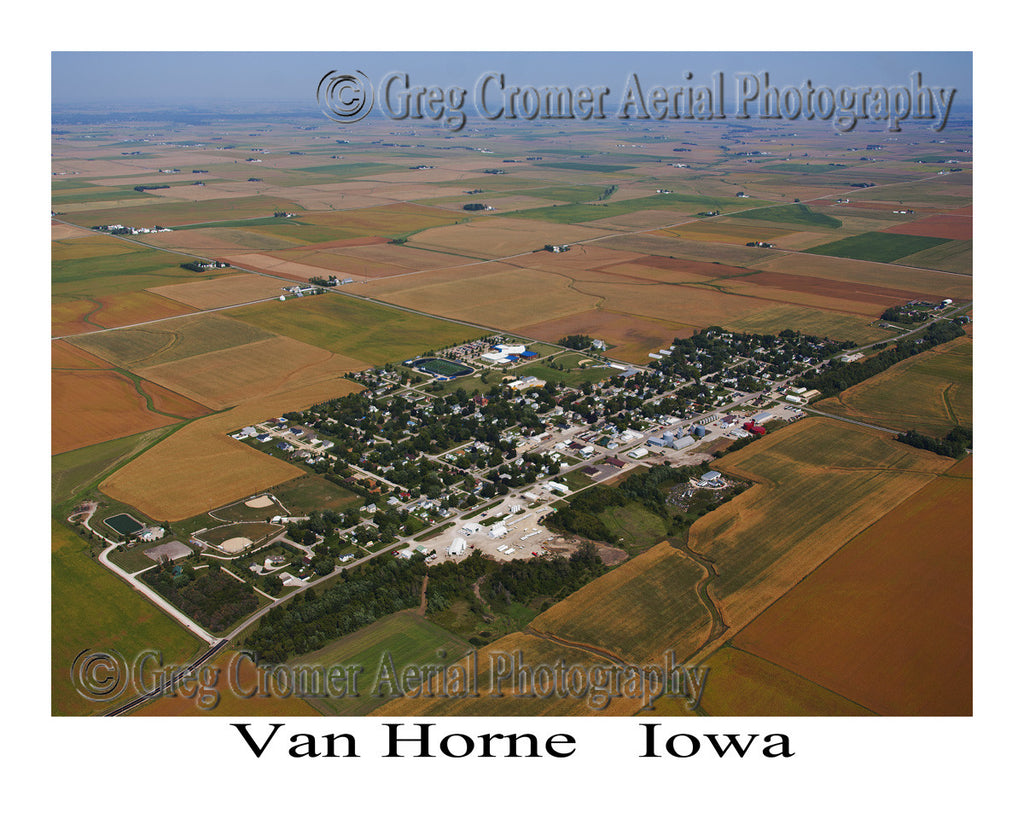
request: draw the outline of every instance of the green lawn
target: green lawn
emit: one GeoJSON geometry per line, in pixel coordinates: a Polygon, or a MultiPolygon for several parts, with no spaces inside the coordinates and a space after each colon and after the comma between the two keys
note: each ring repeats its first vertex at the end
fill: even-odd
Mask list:
{"type": "Polygon", "coordinates": [[[637,502],[634,502],[622,507],[610,507],[598,515],[615,537],[621,537],[623,541],[617,544],[632,554],[636,554],[666,539],[667,533],[666,521],[637,502]]]}
{"type": "Polygon", "coordinates": [[[307,514],[313,510],[323,511],[328,510],[341,512],[363,504],[363,498],[318,476],[306,475],[273,487],[270,491],[288,510],[293,515],[307,514]]]}

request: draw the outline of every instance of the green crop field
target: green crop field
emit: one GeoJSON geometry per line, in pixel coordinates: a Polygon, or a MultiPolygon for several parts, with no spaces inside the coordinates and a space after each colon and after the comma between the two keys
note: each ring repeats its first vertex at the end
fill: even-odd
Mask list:
{"type": "Polygon", "coordinates": [[[645,210],[662,210],[679,211],[681,217],[695,215],[700,212],[719,210],[724,213],[730,211],[766,203],[753,199],[738,200],[734,197],[715,198],[706,196],[670,193],[632,199],[626,199],[596,204],[580,204],[528,209],[507,214],[508,216],[542,220],[562,224],[578,223],[619,216],[645,210]]]}
{"type": "Polygon", "coordinates": [[[636,166],[628,165],[621,165],[594,163],[570,162],[545,162],[538,165],[542,167],[555,168],[559,169],[612,173],[632,169],[636,166]]]}
{"type": "MultiPolygon", "coordinates": [[[[816,211],[812,211],[808,206],[801,204],[792,204],[762,208],[742,212],[742,218],[782,223],[800,226],[838,228],[842,226],[842,222],[838,219],[816,211]]],[[[743,200],[749,202],[753,200],[743,200]]]]}
{"type": "MultiPolygon", "coordinates": [[[[160,650],[165,663],[182,664],[204,644],[89,556],[90,544],[58,522],[53,520],[51,536],[51,710],[54,715],[87,715],[107,710],[114,703],[96,703],[82,697],[74,688],[70,673],[76,657],[83,651],[118,652],[129,664],[144,650],[160,650]]],[[[129,691],[121,700],[130,698],[129,691]]]]}
{"type": "Polygon", "coordinates": [[[337,666],[361,666],[363,670],[355,679],[359,697],[341,697],[310,699],[311,704],[326,715],[359,715],[368,713],[388,701],[390,690],[386,684],[391,666],[400,675],[406,666],[441,665],[458,660],[471,647],[468,643],[437,625],[411,612],[398,612],[337,640],[319,651],[296,658],[289,663],[293,667],[331,668],[337,666]]]}
{"type": "Polygon", "coordinates": [[[342,295],[325,295],[320,297],[300,299],[249,306],[232,311],[232,317],[297,340],[373,364],[381,364],[405,360],[425,350],[438,349],[479,336],[480,332],[472,328],[399,310],[342,295]]]}
{"type": "Polygon", "coordinates": [[[162,285],[209,279],[224,274],[220,271],[199,274],[181,268],[180,264],[189,259],[180,255],[147,248],[109,237],[96,236],[52,242],[52,297],[63,300],[87,297],[95,298],[117,293],[124,293],[162,285]]]}
{"type": "Polygon", "coordinates": [[[765,170],[772,170],[811,174],[822,173],[826,173],[849,167],[841,164],[827,165],[829,164],[810,164],[790,163],[786,162],[760,166],[765,170]]]}
{"type": "Polygon", "coordinates": [[[878,232],[869,232],[810,248],[804,252],[818,255],[848,258],[879,262],[889,262],[945,244],[950,240],[937,238],[878,232]]]}

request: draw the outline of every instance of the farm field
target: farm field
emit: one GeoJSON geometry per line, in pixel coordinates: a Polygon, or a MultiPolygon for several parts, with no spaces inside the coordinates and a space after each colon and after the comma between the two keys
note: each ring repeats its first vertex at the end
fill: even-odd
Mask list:
{"type": "MultiPolygon", "coordinates": [[[[436,349],[481,336],[481,330],[403,311],[342,295],[326,294],[321,296],[244,307],[231,311],[232,317],[255,328],[264,328],[304,343],[375,365],[404,360],[425,350],[436,349]]],[[[367,363],[352,368],[364,369],[367,363]]]]}
{"type": "Polygon", "coordinates": [[[957,240],[970,240],[973,236],[973,217],[969,215],[959,215],[942,214],[928,216],[914,221],[910,223],[888,228],[886,232],[898,234],[957,240]]]}
{"type": "Polygon", "coordinates": [[[928,294],[930,298],[937,300],[948,298],[967,300],[972,299],[972,283],[970,277],[937,270],[926,270],[902,265],[898,263],[886,264],[862,260],[833,257],[824,258],[810,253],[779,253],[778,255],[757,265],[760,270],[798,276],[808,276],[852,283],[899,289],[928,294]]]}
{"type": "Polygon", "coordinates": [[[53,417],[51,429],[51,450],[56,454],[126,436],[207,414],[210,410],[205,406],[169,392],[154,384],[111,369],[89,368],[83,369],[52,369],[51,374],[51,409],[53,417]]]}
{"type": "Polygon", "coordinates": [[[914,429],[929,436],[942,437],[956,425],[972,427],[973,341],[967,337],[962,337],[900,362],[881,373],[844,391],[840,395],[815,402],[814,408],[837,415],[900,430],[914,429]]]}
{"type": "Polygon", "coordinates": [[[152,447],[105,479],[98,488],[106,494],[137,509],[154,520],[179,521],[273,487],[304,474],[298,467],[263,453],[229,437],[228,433],[255,421],[296,410],[361,389],[357,384],[340,379],[330,379],[270,395],[240,402],[237,407],[192,422],[152,447]],[[174,492],[167,492],[167,486],[177,487],[174,492]]]}
{"type": "MultiPolygon", "coordinates": [[[[575,664],[588,668],[598,664],[605,666],[612,664],[608,658],[531,634],[515,632],[477,650],[479,697],[443,697],[409,696],[386,703],[372,711],[373,717],[412,716],[588,716],[593,715],[624,716],[633,714],[642,703],[642,699],[615,698],[602,708],[600,700],[590,701],[589,696],[573,697],[541,696],[516,696],[507,681],[501,681],[492,673],[492,669],[502,669],[500,663],[509,663],[522,651],[521,666],[552,667],[562,662],[567,667],[575,664]]],[[[472,668],[468,659],[459,664],[468,670],[472,668]]],[[[522,693],[531,694],[532,688],[522,693]]]]}
{"type": "Polygon", "coordinates": [[[308,701],[314,708],[328,716],[348,716],[366,714],[385,704],[395,693],[389,683],[392,667],[401,678],[403,668],[409,667],[435,666],[445,662],[441,656],[455,660],[471,648],[469,643],[410,610],[389,615],[366,627],[347,635],[316,652],[298,657],[288,663],[293,667],[331,668],[337,666],[362,666],[365,671],[356,678],[359,697],[313,698],[308,701]]]}
{"type": "Polygon", "coordinates": [[[691,656],[707,638],[711,625],[711,618],[697,594],[695,587],[705,574],[701,566],[682,552],[664,541],[617,567],[542,613],[531,622],[530,629],[586,647],[592,647],[631,662],[658,661],[668,649],[675,650],[678,657],[691,656]]]}
{"type": "MultiPolygon", "coordinates": [[[[707,681],[700,703],[700,713],[711,716],[869,716],[874,712],[842,696],[760,657],[727,644],[700,663],[709,668],[707,681]]],[[[663,697],[656,704],[656,713],[668,715],[679,711],[679,703],[663,697]]]]}
{"type": "Polygon", "coordinates": [[[178,425],[169,425],[163,427],[66,452],[51,458],[51,498],[56,507],[65,508],[108,474],[172,432],[178,425]]]}
{"type": "Polygon", "coordinates": [[[910,235],[898,233],[871,232],[810,248],[804,252],[821,255],[844,257],[879,262],[894,262],[906,256],[930,249],[942,244],[947,240],[918,235],[910,235]]]}
{"type": "Polygon", "coordinates": [[[920,715],[968,715],[972,713],[971,637],[972,611],[972,564],[971,461],[967,459],[936,478],[881,517],[750,624],[733,641],[739,646],[881,714],[920,715]]]}
{"type": "Polygon", "coordinates": [[[852,538],[950,466],[950,459],[894,442],[888,434],[823,418],[807,418],[773,433],[766,438],[716,461],[716,468],[724,473],[756,482],[754,486],[729,503],[700,518],[689,530],[689,548],[715,563],[717,575],[709,587],[730,627],[740,628],[852,538]]]}
{"type": "MultiPolygon", "coordinates": [[[[102,713],[115,703],[94,703],[82,697],[73,687],[70,671],[78,654],[89,647],[118,653],[130,663],[142,650],[160,650],[166,664],[181,664],[198,652],[203,644],[196,638],[90,557],[90,544],[58,522],[53,520],[51,528],[51,713],[55,715],[81,715],[102,713]]],[[[130,691],[122,699],[130,699],[130,691]]]]}
{"type": "Polygon", "coordinates": [[[194,316],[173,319],[141,327],[119,329],[75,337],[70,343],[110,362],[116,366],[134,369],[170,363],[197,355],[224,350],[274,338],[271,333],[244,322],[237,321],[222,314],[202,314],[194,316]]]}
{"type": "Polygon", "coordinates": [[[571,225],[553,227],[551,223],[525,218],[506,216],[501,217],[494,216],[479,218],[470,223],[429,229],[415,235],[409,242],[414,247],[436,250],[481,259],[493,259],[541,250],[545,244],[564,244],[601,237],[611,231],[571,225]]]}
{"type": "Polygon", "coordinates": [[[247,344],[213,351],[154,366],[135,368],[138,374],[218,411],[238,404],[240,395],[249,400],[316,383],[336,381],[346,374],[366,369],[367,363],[286,337],[276,336],[247,344]]]}
{"type": "Polygon", "coordinates": [[[241,274],[220,277],[209,281],[169,285],[151,288],[150,292],[202,310],[211,309],[263,299],[279,297],[283,292],[284,282],[262,276],[251,274],[241,274]]]}

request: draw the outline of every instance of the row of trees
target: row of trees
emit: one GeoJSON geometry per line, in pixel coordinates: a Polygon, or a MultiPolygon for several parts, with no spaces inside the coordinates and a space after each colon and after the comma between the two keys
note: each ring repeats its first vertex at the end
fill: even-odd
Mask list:
{"type": "Polygon", "coordinates": [[[798,380],[799,386],[819,390],[824,397],[832,396],[885,370],[902,360],[964,335],[964,329],[950,321],[941,321],[928,326],[922,333],[900,340],[891,348],[881,351],[877,355],[855,362],[844,364],[834,360],[817,375],[806,376],[798,380]]]}

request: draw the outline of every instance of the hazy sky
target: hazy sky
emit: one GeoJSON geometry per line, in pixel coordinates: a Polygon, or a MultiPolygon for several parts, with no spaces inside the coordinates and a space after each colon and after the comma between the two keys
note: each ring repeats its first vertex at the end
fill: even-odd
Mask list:
{"type": "Polygon", "coordinates": [[[618,94],[629,73],[636,72],[644,84],[670,85],[684,82],[684,72],[693,72],[692,85],[709,83],[712,72],[725,72],[727,97],[735,86],[735,74],[768,71],[773,86],[798,85],[809,79],[817,86],[907,85],[911,72],[921,71],[925,86],[957,88],[956,102],[962,104],[972,99],[972,56],[970,52],[491,52],[258,52],[54,52],[52,56],[52,101],[54,105],[104,105],[113,108],[126,104],[223,105],[238,102],[254,112],[260,103],[290,103],[315,110],[316,82],[329,71],[364,71],[375,84],[389,71],[409,72],[413,84],[463,87],[472,90],[480,74],[490,71],[504,72],[510,83],[530,85],[608,85],[618,94]]]}

